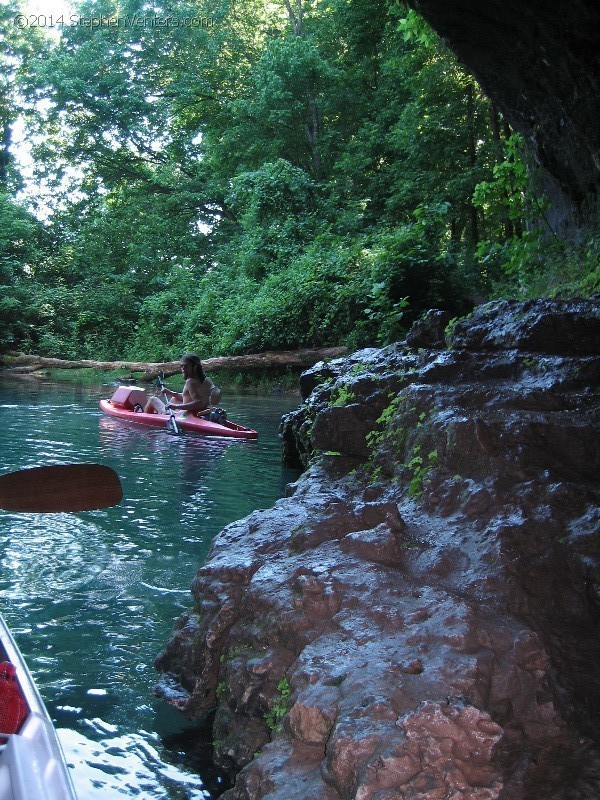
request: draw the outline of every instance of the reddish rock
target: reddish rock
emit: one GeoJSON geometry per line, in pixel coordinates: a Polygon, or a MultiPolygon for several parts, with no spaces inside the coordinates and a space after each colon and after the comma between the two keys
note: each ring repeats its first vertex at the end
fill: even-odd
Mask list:
{"type": "Polygon", "coordinates": [[[283,425],[287,448],[312,461],[305,474],[272,509],[228,526],[216,539],[192,586],[197,608],[183,618],[156,664],[163,675],[156,691],[189,717],[203,717],[214,709],[215,762],[236,778],[227,800],[399,800],[571,800],[600,798],[600,758],[598,753],[600,574],[599,446],[600,309],[593,301],[543,303],[486,305],[455,326],[448,350],[442,340],[442,317],[434,313],[409,339],[419,352],[402,343],[314,367],[303,381],[308,402],[283,425]],[[331,405],[331,397],[348,396],[347,409],[331,405]]]}

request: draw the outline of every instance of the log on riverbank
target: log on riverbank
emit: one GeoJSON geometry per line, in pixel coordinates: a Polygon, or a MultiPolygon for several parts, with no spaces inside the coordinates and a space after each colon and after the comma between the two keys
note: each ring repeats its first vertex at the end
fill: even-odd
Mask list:
{"type": "MultiPolygon", "coordinates": [[[[51,369],[94,369],[100,371],[125,370],[129,373],[141,373],[137,378],[142,381],[153,381],[162,370],[166,377],[180,372],[180,361],[158,362],[101,361],[89,360],[66,360],[19,353],[10,358],[10,363],[1,370],[6,374],[26,374],[51,369]]],[[[322,360],[340,357],[347,353],[347,348],[341,347],[309,349],[291,351],[271,351],[255,354],[204,359],[202,363],[207,372],[227,370],[238,371],[274,368],[290,366],[304,369],[313,365],[322,360]]]]}

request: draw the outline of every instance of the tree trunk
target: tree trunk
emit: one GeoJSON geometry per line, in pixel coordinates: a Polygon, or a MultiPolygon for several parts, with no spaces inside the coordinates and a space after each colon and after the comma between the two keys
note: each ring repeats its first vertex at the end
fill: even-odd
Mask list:
{"type": "MultiPolygon", "coordinates": [[[[89,368],[101,371],[116,370],[123,370],[129,373],[141,373],[139,380],[150,382],[154,380],[161,371],[166,377],[180,372],[180,361],[164,362],[142,362],[82,360],[72,361],[33,355],[18,354],[10,359],[10,365],[4,367],[3,374],[25,374],[45,369],[76,369],[89,368]]],[[[321,360],[341,357],[347,353],[347,347],[335,347],[333,348],[309,349],[294,351],[272,351],[256,354],[203,359],[202,363],[206,372],[225,370],[239,371],[289,366],[301,368],[308,368],[321,360]]]]}
{"type": "MultiPolygon", "coordinates": [[[[470,82],[467,87],[467,120],[468,142],[468,151],[469,163],[471,170],[474,170],[476,165],[476,146],[475,117],[474,86],[470,82]]],[[[477,209],[470,199],[468,205],[470,224],[470,230],[471,242],[475,247],[479,241],[479,233],[477,209]]]]}

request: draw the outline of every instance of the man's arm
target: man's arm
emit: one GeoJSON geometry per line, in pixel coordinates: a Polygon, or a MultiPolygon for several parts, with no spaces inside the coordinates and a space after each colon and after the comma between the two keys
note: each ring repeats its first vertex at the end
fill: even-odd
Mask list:
{"type": "Polygon", "coordinates": [[[172,398],[176,398],[182,402],[183,398],[182,393],[176,392],[164,387],[163,392],[172,398]]]}
{"type": "Polygon", "coordinates": [[[202,388],[202,384],[188,380],[185,385],[181,399],[187,394],[190,399],[185,402],[175,403],[169,402],[168,406],[174,409],[195,412],[208,410],[206,407],[207,399],[202,388]]]}

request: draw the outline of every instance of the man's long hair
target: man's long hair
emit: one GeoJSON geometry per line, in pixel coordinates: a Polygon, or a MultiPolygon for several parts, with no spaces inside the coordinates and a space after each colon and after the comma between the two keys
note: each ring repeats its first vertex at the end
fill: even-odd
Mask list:
{"type": "Polygon", "coordinates": [[[201,362],[199,356],[194,353],[187,353],[182,356],[181,361],[185,361],[192,364],[194,369],[195,375],[201,383],[205,380],[206,376],[205,376],[201,362]]]}

